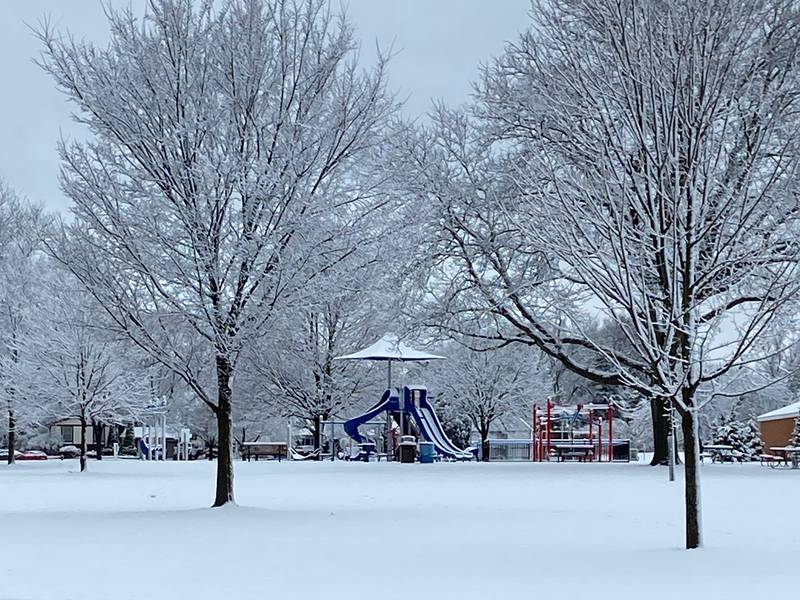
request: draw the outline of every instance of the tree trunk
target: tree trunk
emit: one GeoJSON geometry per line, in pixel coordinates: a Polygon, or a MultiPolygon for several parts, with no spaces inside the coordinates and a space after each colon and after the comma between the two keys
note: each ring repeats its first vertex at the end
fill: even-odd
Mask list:
{"type": "Polygon", "coordinates": [[[218,388],[218,399],[216,412],[218,433],[217,437],[218,441],[217,475],[215,500],[213,506],[218,507],[234,502],[233,481],[232,426],[232,393],[230,385],[233,368],[228,358],[224,356],[216,356],[216,365],[218,388]]]}
{"type": "Polygon", "coordinates": [[[79,459],[80,465],[80,471],[83,472],[87,469],[87,423],[85,416],[80,416],[80,433],[81,437],[80,448],[80,455],[79,459]]]}
{"type": "Polygon", "coordinates": [[[15,463],[16,439],[16,422],[13,410],[9,408],[8,415],[8,454],[7,463],[10,465],[15,463]]]}
{"type": "MultiPolygon", "coordinates": [[[[670,425],[669,412],[669,403],[668,399],[661,397],[657,397],[650,400],[653,437],[653,442],[654,454],[650,464],[653,466],[664,466],[669,464],[669,457],[668,438],[670,425]]],[[[678,463],[676,453],[676,465],[678,463]]]]}
{"type": "Polygon", "coordinates": [[[483,438],[481,442],[481,458],[482,462],[489,462],[489,446],[488,439],[483,438]]]}
{"type": "Polygon", "coordinates": [[[686,549],[694,549],[702,546],[701,490],[700,479],[698,422],[696,410],[691,410],[682,416],[682,428],[684,440],[685,476],[685,501],[686,549]]]}
{"type": "Polygon", "coordinates": [[[92,428],[94,440],[94,444],[96,455],[96,460],[102,460],[103,443],[102,426],[97,420],[93,419],[92,422],[92,428]]]}
{"type": "Polygon", "coordinates": [[[313,441],[314,451],[319,450],[321,453],[322,437],[322,423],[321,425],[322,415],[318,413],[314,415],[313,422],[313,441]]]}
{"type": "MultiPolygon", "coordinates": [[[[321,416],[320,431],[320,447],[322,447],[325,452],[329,451],[331,455],[331,460],[333,460],[334,450],[334,437],[332,434],[329,441],[327,450],[325,450],[323,441],[324,435],[324,423],[331,419],[331,413],[327,411],[323,411],[321,416]]],[[[318,460],[322,460],[322,456],[320,456],[318,460]]]]}
{"type": "Polygon", "coordinates": [[[667,465],[669,457],[668,440],[668,434],[669,424],[665,412],[665,399],[658,397],[650,399],[651,416],[654,454],[650,463],[650,466],[667,465]]]}

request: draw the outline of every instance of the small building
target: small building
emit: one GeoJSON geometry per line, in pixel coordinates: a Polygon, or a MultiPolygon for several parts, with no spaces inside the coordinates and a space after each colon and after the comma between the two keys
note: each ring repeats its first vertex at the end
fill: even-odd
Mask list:
{"type": "MultiPolygon", "coordinates": [[[[51,432],[55,433],[57,437],[62,445],[71,445],[80,446],[81,442],[81,426],[80,419],[76,417],[67,417],[53,423],[50,427],[51,432]]],[[[112,428],[105,424],[100,424],[100,430],[102,433],[102,441],[103,447],[108,447],[112,428]]],[[[95,433],[94,427],[90,424],[86,428],[86,437],[87,447],[91,448],[95,445],[95,441],[94,437],[95,433]]]]}
{"type": "Polygon", "coordinates": [[[768,412],[757,417],[764,451],[768,453],[770,448],[787,446],[790,442],[800,410],[800,401],[769,412],[768,412]]]}

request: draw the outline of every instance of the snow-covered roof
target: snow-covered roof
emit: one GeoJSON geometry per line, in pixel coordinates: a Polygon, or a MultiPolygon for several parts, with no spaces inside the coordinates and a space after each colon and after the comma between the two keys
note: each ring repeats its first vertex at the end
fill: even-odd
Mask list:
{"type": "Polygon", "coordinates": [[[798,401],[783,407],[763,414],[757,417],[757,421],[760,422],[784,419],[786,418],[797,417],[800,412],[800,401],[798,401]]]}
{"type": "Polygon", "coordinates": [[[367,360],[390,361],[416,361],[439,360],[446,358],[444,357],[413,349],[404,343],[396,336],[391,334],[387,334],[369,347],[348,355],[338,357],[334,360],[367,360]]]}

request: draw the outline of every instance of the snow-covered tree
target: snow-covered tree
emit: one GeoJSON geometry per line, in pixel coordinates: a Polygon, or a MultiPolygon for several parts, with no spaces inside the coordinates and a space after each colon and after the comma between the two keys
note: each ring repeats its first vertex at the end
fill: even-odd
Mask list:
{"type": "Polygon", "coordinates": [[[441,285],[430,292],[444,299],[450,326],[463,331],[468,318],[502,321],[497,341],[531,343],[579,374],[605,385],[623,385],[672,404],[680,411],[686,458],[686,547],[701,546],[698,417],[702,399],[723,393],[715,386],[735,368],[748,368],[761,357],[756,341],[797,295],[797,137],[797,53],[798,13],[790,3],[682,0],[670,3],[590,0],[572,1],[534,2],[534,26],[483,72],[471,115],[440,110],[441,133],[416,154],[415,190],[431,199],[442,234],[438,239],[441,285]],[[598,311],[625,335],[626,348],[619,350],[591,336],[587,326],[598,311]],[[603,360],[584,360],[584,349],[603,360]]]}
{"type": "Polygon", "coordinates": [[[95,435],[97,459],[102,457],[100,436],[103,424],[130,423],[150,395],[146,378],[139,372],[131,371],[122,359],[125,355],[123,344],[98,327],[98,308],[91,296],[81,289],[76,289],[79,283],[66,273],[56,274],[46,289],[48,295],[36,315],[36,322],[29,334],[19,346],[20,360],[28,369],[26,393],[39,399],[51,419],[74,417],[79,419],[81,432],[80,457],[80,468],[83,472],[87,466],[87,430],[92,427],[95,435]]]}
{"type": "Polygon", "coordinates": [[[351,348],[365,345],[374,339],[379,330],[368,326],[361,330],[348,329],[352,324],[340,313],[335,306],[328,305],[300,312],[293,320],[293,326],[283,330],[287,336],[276,351],[254,356],[254,371],[261,379],[264,392],[273,398],[277,409],[282,416],[304,420],[314,435],[314,445],[319,448],[322,434],[322,422],[338,414],[346,407],[351,407],[364,387],[368,385],[370,370],[349,361],[334,361],[335,357],[347,353],[351,348]]]}
{"type": "Polygon", "coordinates": [[[759,455],[763,453],[762,444],[758,427],[754,420],[747,418],[743,418],[739,411],[741,403],[735,403],[727,413],[721,415],[713,425],[711,439],[713,444],[723,444],[732,446],[741,461],[751,461],[758,460],[759,455]]]}
{"type": "Polygon", "coordinates": [[[94,135],[87,143],[61,143],[64,190],[74,203],[74,222],[64,226],[64,236],[52,249],[107,311],[118,328],[157,361],[176,372],[216,417],[219,445],[215,507],[233,501],[232,437],[233,385],[242,351],[254,338],[271,339],[270,321],[285,304],[302,302],[309,283],[350,253],[359,232],[359,217],[386,204],[373,190],[370,155],[384,140],[382,132],[396,105],[385,90],[384,59],[371,71],[357,65],[353,33],[345,18],[331,11],[323,0],[225,0],[221,2],[150,0],[143,21],[127,11],[108,10],[112,39],[105,49],[61,35],[47,26],[39,33],[45,49],[40,63],[77,107],[76,119],[94,135]],[[177,345],[171,343],[170,331],[191,329],[203,341],[215,381],[210,386],[177,345]]]}
{"type": "Polygon", "coordinates": [[[797,292],[797,190],[798,148],[792,132],[797,125],[797,11],[784,1],[755,3],[682,1],[670,4],[627,2],[616,5],[589,0],[577,3],[542,3],[537,12],[537,32],[523,36],[487,76],[483,107],[492,122],[527,150],[518,179],[530,237],[559,257],[562,271],[622,329],[632,349],[625,358],[609,355],[615,371],[630,387],[669,399],[681,415],[686,467],[686,547],[701,546],[698,413],[703,393],[733,369],[759,359],[753,349],[759,337],[797,292]],[[517,118],[510,127],[503,122],[512,107],[517,118]]]}
{"type": "Polygon", "coordinates": [[[268,345],[255,344],[248,357],[254,375],[259,378],[263,392],[273,399],[277,414],[304,421],[313,433],[315,448],[321,446],[322,422],[335,416],[343,417],[362,407],[368,394],[376,391],[382,381],[383,372],[376,374],[376,365],[355,361],[340,361],[335,358],[369,345],[386,333],[393,307],[387,273],[391,273],[394,241],[401,229],[366,222],[362,224],[375,232],[374,243],[360,245],[351,255],[330,270],[313,285],[305,305],[288,312],[275,324],[276,342],[268,345]]]}
{"type": "Polygon", "coordinates": [[[34,206],[17,196],[13,190],[0,181],[0,395],[5,415],[4,421],[9,463],[14,463],[18,429],[37,423],[41,418],[40,406],[31,398],[24,394],[19,381],[24,366],[20,364],[19,347],[30,333],[32,313],[39,301],[41,282],[45,268],[43,263],[42,242],[49,219],[39,207],[34,206]]]}
{"type": "Polygon", "coordinates": [[[469,447],[474,426],[471,418],[464,411],[459,401],[444,394],[439,394],[434,399],[437,414],[440,419],[444,433],[456,447],[463,449],[469,447]]]}
{"type": "Polygon", "coordinates": [[[712,443],[731,445],[741,461],[756,461],[763,450],[757,424],[752,419],[742,420],[734,409],[718,418],[713,428],[711,439],[712,443]]]}
{"type": "Polygon", "coordinates": [[[789,445],[796,447],[800,447],[800,413],[795,418],[795,424],[791,435],[789,445]]]}
{"type": "Polygon", "coordinates": [[[502,418],[530,420],[533,402],[543,402],[547,394],[547,389],[542,383],[547,380],[539,365],[539,356],[532,350],[509,346],[500,349],[486,348],[479,350],[453,343],[441,350],[447,359],[431,366],[429,375],[430,387],[437,397],[445,398],[451,411],[462,415],[468,419],[480,437],[484,460],[488,460],[488,449],[487,442],[491,430],[502,418]]]}

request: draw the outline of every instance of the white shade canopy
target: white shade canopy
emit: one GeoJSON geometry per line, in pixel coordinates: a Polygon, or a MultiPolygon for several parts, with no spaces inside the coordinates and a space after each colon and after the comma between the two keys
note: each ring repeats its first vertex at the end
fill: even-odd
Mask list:
{"type": "Polygon", "coordinates": [[[336,357],[335,360],[361,360],[384,361],[417,361],[440,360],[444,359],[445,357],[413,349],[404,343],[396,336],[396,335],[388,334],[370,346],[354,353],[347,355],[336,357]]]}

